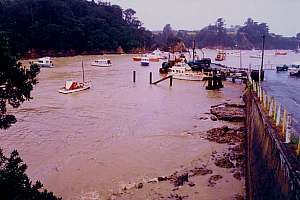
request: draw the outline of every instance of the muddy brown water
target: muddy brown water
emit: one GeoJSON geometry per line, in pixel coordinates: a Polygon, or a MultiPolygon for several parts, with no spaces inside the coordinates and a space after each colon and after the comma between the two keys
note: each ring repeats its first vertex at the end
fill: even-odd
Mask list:
{"type": "MultiPolygon", "coordinates": [[[[203,86],[204,82],[193,82],[174,80],[173,87],[169,87],[168,80],[158,85],[149,85],[149,73],[153,71],[153,80],[160,78],[158,71],[161,63],[153,63],[148,67],[142,67],[139,63],[133,62],[130,55],[109,56],[114,64],[109,68],[98,68],[90,65],[98,56],[82,56],[53,59],[56,67],[52,69],[42,69],[39,75],[39,83],[32,92],[33,100],[24,103],[19,109],[10,111],[17,116],[18,122],[6,131],[2,130],[0,136],[1,146],[6,153],[17,149],[28,166],[28,174],[34,180],[41,180],[46,188],[65,199],[81,199],[91,192],[96,192],[101,197],[119,189],[121,184],[172,173],[178,167],[189,164],[192,160],[208,151],[212,151],[216,147],[203,139],[188,136],[186,132],[193,132],[202,133],[210,128],[220,126],[223,122],[200,121],[199,117],[209,111],[210,106],[231,99],[240,101],[241,85],[237,84],[226,83],[225,88],[219,91],[206,91],[203,86]],[[92,89],[68,95],[59,94],[57,90],[64,85],[66,79],[81,80],[81,60],[84,60],[86,80],[92,80],[92,89]],[[136,69],[136,83],[132,82],[132,71],[136,69]]],[[[242,185],[237,186],[236,182],[226,184],[226,190],[231,190],[241,191],[242,185]]]]}

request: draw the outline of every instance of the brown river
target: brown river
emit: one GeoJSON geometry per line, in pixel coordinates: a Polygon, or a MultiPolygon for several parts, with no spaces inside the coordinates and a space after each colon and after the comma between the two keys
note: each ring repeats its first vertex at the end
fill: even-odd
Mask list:
{"type": "MultiPolygon", "coordinates": [[[[221,91],[208,91],[203,88],[204,82],[193,82],[174,80],[172,89],[166,81],[158,85],[149,85],[149,72],[153,72],[153,81],[160,78],[158,70],[162,63],[151,63],[149,67],[141,67],[138,62],[133,62],[130,55],[111,55],[113,66],[109,68],[98,68],[90,65],[98,56],[82,56],[54,59],[55,68],[51,69],[43,68],[39,76],[39,83],[32,92],[33,100],[25,103],[18,109],[11,112],[16,115],[18,122],[6,131],[1,130],[0,138],[1,146],[7,154],[16,148],[28,166],[28,175],[34,180],[41,180],[45,187],[64,199],[85,199],[85,195],[92,192],[104,197],[110,193],[119,190],[121,184],[158,176],[168,174],[183,165],[187,165],[194,159],[200,156],[204,159],[206,150],[210,151],[219,147],[209,143],[198,137],[186,136],[186,132],[201,132],[222,125],[222,122],[214,122],[210,120],[203,122],[199,121],[199,115],[209,112],[210,106],[231,99],[240,101],[241,85],[228,82],[221,91]],[[66,79],[81,80],[81,60],[84,60],[86,80],[92,80],[92,89],[68,95],[59,94],[57,90],[64,85],[66,79]],[[132,82],[132,71],[136,69],[136,83],[132,82]]],[[[237,187],[237,183],[233,181],[226,184],[222,190],[234,190],[241,191],[242,185],[237,187]]],[[[223,198],[222,193],[216,195],[212,189],[207,199],[223,198]]]]}

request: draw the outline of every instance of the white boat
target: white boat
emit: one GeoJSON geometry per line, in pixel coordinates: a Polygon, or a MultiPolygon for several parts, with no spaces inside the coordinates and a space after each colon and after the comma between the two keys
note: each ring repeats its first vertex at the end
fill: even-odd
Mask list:
{"type": "Polygon", "coordinates": [[[192,71],[192,68],[187,64],[183,62],[175,64],[173,67],[172,66],[169,70],[169,71],[168,75],[172,75],[174,79],[182,80],[195,81],[201,81],[205,80],[209,77],[211,76],[211,72],[196,71],[192,71]]]}
{"type": "Polygon", "coordinates": [[[65,94],[67,94],[81,91],[89,89],[90,87],[89,83],[85,82],[81,83],[75,82],[71,80],[67,80],[64,87],[59,89],[58,92],[65,94]]]}
{"type": "Polygon", "coordinates": [[[294,63],[293,63],[289,66],[288,71],[291,77],[292,76],[299,76],[300,74],[300,62],[296,62],[294,63]]]}
{"type": "Polygon", "coordinates": [[[112,65],[112,63],[110,59],[98,59],[100,60],[96,60],[90,65],[94,66],[101,67],[111,67],[112,65]]]}
{"type": "Polygon", "coordinates": [[[59,93],[68,94],[76,92],[79,92],[85,90],[90,89],[90,80],[89,82],[85,82],[84,72],[83,61],[82,63],[82,77],[83,81],[81,82],[71,81],[73,80],[68,80],[65,82],[65,86],[59,89],[58,91],[59,93]]]}
{"type": "Polygon", "coordinates": [[[39,67],[43,67],[52,68],[54,67],[54,65],[50,57],[45,57],[37,59],[37,61],[33,62],[35,64],[39,66],[39,67]]]}
{"type": "Polygon", "coordinates": [[[144,66],[149,66],[150,62],[149,58],[147,57],[142,57],[141,60],[141,65],[144,66]]]}

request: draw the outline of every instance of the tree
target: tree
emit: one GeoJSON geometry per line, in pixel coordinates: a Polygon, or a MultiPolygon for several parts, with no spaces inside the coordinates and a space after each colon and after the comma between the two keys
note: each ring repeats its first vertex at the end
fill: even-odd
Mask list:
{"type": "Polygon", "coordinates": [[[11,55],[7,39],[2,34],[0,37],[0,89],[0,129],[5,129],[9,127],[16,122],[16,118],[12,115],[6,114],[7,110],[6,106],[7,104],[15,108],[19,107],[25,100],[30,100],[31,98],[30,94],[33,87],[37,82],[36,78],[39,72],[39,69],[37,65],[31,65],[29,70],[24,67],[23,68],[21,63],[16,61],[16,58],[11,55]]]}
{"type": "MultiPolygon", "coordinates": [[[[16,58],[11,55],[8,41],[3,34],[0,34],[0,129],[6,129],[16,122],[15,116],[7,114],[6,104],[8,104],[15,108],[19,107],[21,103],[32,98],[30,95],[34,85],[38,83],[36,78],[39,72],[39,69],[37,65],[31,65],[29,70],[22,67],[21,63],[16,61],[16,58]]],[[[5,157],[1,149],[0,150],[0,199],[7,200],[13,199],[20,200],[30,200],[34,199],[39,200],[56,200],[60,199],[56,197],[51,193],[46,190],[40,191],[43,186],[39,181],[32,185],[32,183],[25,173],[27,166],[23,162],[16,150],[12,152],[9,158],[5,157]]]]}

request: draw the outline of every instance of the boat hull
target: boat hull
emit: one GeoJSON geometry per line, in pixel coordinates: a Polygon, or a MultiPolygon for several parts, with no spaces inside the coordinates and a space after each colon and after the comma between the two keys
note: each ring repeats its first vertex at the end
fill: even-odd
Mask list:
{"type": "Polygon", "coordinates": [[[133,61],[141,61],[141,57],[133,57],[133,59],[132,57],[133,61]]]}
{"type": "Polygon", "coordinates": [[[64,94],[68,94],[78,92],[85,90],[90,89],[90,88],[89,84],[88,86],[84,86],[76,89],[68,90],[64,88],[59,89],[58,92],[64,94]]]}
{"type": "Polygon", "coordinates": [[[111,67],[112,65],[113,64],[102,65],[104,64],[99,65],[101,64],[93,64],[95,63],[91,64],[91,66],[102,67],[111,67]]]}
{"type": "Polygon", "coordinates": [[[180,80],[195,81],[203,81],[204,79],[204,78],[203,74],[181,74],[171,73],[168,75],[172,75],[174,79],[180,80]]]}
{"type": "Polygon", "coordinates": [[[149,66],[149,62],[141,62],[141,66],[149,66]]]}

